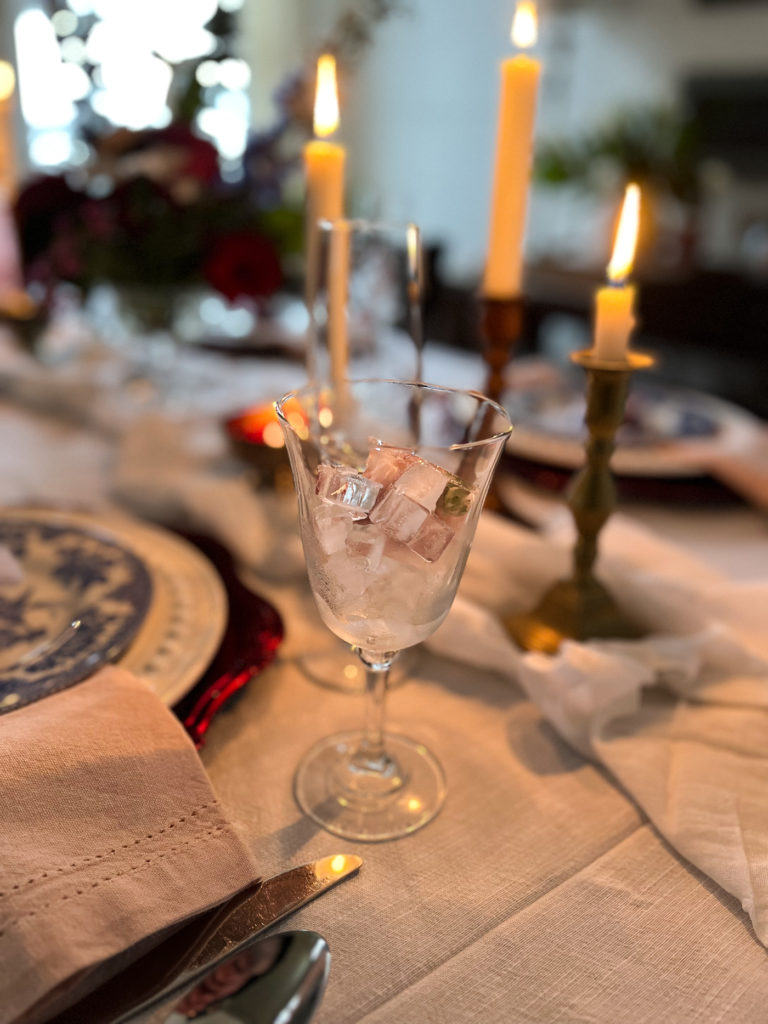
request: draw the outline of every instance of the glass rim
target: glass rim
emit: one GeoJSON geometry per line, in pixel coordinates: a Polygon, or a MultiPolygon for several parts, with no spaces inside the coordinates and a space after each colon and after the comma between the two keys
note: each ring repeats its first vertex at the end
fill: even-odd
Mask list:
{"type": "MultiPolygon", "coordinates": [[[[460,395],[468,395],[477,400],[479,406],[484,405],[492,409],[506,421],[507,427],[488,436],[471,441],[449,444],[423,444],[418,447],[442,449],[449,451],[467,451],[487,446],[510,436],[514,428],[508,413],[499,403],[474,389],[463,388],[418,381],[411,381],[392,378],[361,378],[344,381],[348,385],[365,384],[391,384],[413,389],[460,395]]],[[[317,394],[323,391],[333,391],[333,385],[326,383],[308,383],[287,393],[274,402],[277,415],[282,424],[296,433],[295,428],[281,408],[291,400],[300,400],[302,395],[317,394]]]]}
{"type": "Polygon", "coordinates": [[[368,231],[372,233],[391,234],[401,233],[406,234],[410,231],[415,231],[421,238],[421,229],[416,222],[408,220],[399,221],[389,220],[378,220],[374,218],[354,217],[340,217],[336,218],[319,218],[316,222],[317,227],[323,231],[328,230],[332,231],[336,225],[345,225],[351,230],[368,231]]]}

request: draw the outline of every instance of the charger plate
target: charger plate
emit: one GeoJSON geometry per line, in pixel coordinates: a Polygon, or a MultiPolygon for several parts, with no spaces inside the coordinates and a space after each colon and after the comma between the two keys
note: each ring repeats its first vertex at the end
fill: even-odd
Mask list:
{"type": "MultiPolygon", "coordinates": [[[[762,425],[752,413],[715,396],[691,389],[668,386],[658,381],[647,382],[639,375],[633,380],[627,404],[625,421],[618,432],[616,449],[611,462],[613,472],[621,476],[658,479],[702,477],[708,460],[744,450],[755,438],[762,425]]],[[[539,358],[532,358],[508,374],[509,387],[502,399],[515,427],[506,447],[507,455],[547,467],[572,470],[583,464],[586,432],[583,421],[585,410],[585,377],[563,370],[539,358]]]]}
{"type": "MultiPolygon", "coordinates": [[[[191,545],[166,530],[121,516],[98,517],[80,512],[18,508],[0,512],[0,544],[7,544],[7,537],[31,519],[53,533],[60,531],[83,543],[108,553],[120,551],[135,569],[137,565],[146,577],[150,596],[130,633],[120,647],[100,640],[85,651],[86,669],[78,678],[83,678],[105,661],[115,661],[147,680],[166,704],[171,706],[192,687],[209,664],[220,643],[227,621],[227,595],[219,576],[208,560],[191,545]]],[[[50,673],[59,673],[59,660],[57,656],[50,659],[50,673]]],[[[45,692],[52,692],[77,680],[71,678],[45,692]]]]}

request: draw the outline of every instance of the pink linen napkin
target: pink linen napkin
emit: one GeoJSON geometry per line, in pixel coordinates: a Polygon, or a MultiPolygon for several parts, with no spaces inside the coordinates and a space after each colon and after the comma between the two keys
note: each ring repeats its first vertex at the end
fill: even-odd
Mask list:
{"type": "Polygon", "coordinates": [[[0,963],[0,1023],[39,1021],[96,986],[131,960],[130,949],[146,952],[149,936],[170,934],[174,927],[220,904],[259,877],[253,859],[226,820],[192,744],[172,714],[146,684],[118,667],[108,666],[83,683],[0,718],[0,963]]]}

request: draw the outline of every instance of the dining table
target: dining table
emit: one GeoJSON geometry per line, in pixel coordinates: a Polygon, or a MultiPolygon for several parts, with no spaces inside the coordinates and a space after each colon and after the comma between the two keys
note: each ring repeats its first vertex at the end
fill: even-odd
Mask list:
{"type": "MultiPolygon", "coordinates": [[[[145,394],[120,352],[84,336],[33,358],[5,337],[0,360],[0,501],[4,507],[66,510],[112,523],[156,524],[214,537],[234,556],[239,582],[278,611],[285,633],[272,659],[217,712],[201,741],[199,759],[226,817],[264,876],[338,852],[361,856],[359,874],[297,912],[284,927],[318,931],[331,947],[331,969],[317,1024],[548,1022],[763,1024],[768,1003],[768,955],[743,902],[685,855],[653,820],[637,791],[604,760],[570,743],[522,684],[513,659],[484,657],[485,633],[467,626],[467,608],[494,615],[510,601],[521,609],[537,597],[535,570],[568,518],[560,496],[535,492],[502,468],[511,514],[483,512],[453,612],[434,639],[416,648],[406,675],[387,695],[391,729],[422,741],[440,760],[448,783],[445,806],[429,825],[398,841],[367,843],[338,839],[302,814],[293,797],[293,775],[304,752],[319,738],[357,725],[363,710],[360,693],[318,683],[307,669],[314,655],[331,651],[336,642],[321,621],[306,580],[292,491],[254,486],[252,470],[234,455],[221,424],[237,410],[269,401],[304,381],[303,364],[285,356],[181,351],[145,394]]],[[[735,499],[718,506],[640,502],[621,506],[605,535],[606,558],[654,571],[674,563],[695,584],[758,587],[768,581],[768,518],[755,504],[735,499]]],[[[426,343],[424,379],[482,388],[485,368],[480,355],[426,343]]],[[[768,878],[768,837],[752,863],[768,878]]],[[[752,764],[758,780],[768,772],[766,753],[752,764]]]]}

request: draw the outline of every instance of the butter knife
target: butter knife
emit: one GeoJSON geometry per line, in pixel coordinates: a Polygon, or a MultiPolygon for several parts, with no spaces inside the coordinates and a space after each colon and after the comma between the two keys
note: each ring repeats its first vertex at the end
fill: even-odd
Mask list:
{"type": "Polygon", "coordinates": [[[249,948],[263,931],[346,879],[356,874],[363,862],[359,856],[336,854],[292,869],[262,881],[232,899],[221,911],[206,917],[202,928],[193,920],[168,940],[169,949],[152,949],[127,969],[56,1018],[63,1024],[127,1024],[178,999],[224,960],[249,948]],[[170,957],[172,969],[166,964],[158,969],[170,957]]]}
{"type": "Polygon", "coordinates": [[[257,889],[234,906],[201,948],[195,952],[166,986],[115,1020],[113,1024],[124,1024],[179,997],[222,961],[248,948],[265,929],[279,921],[347,878],[357,873],[363,861],[359,856],[336,854],[292,869],[263,881],[257,889]]]}

